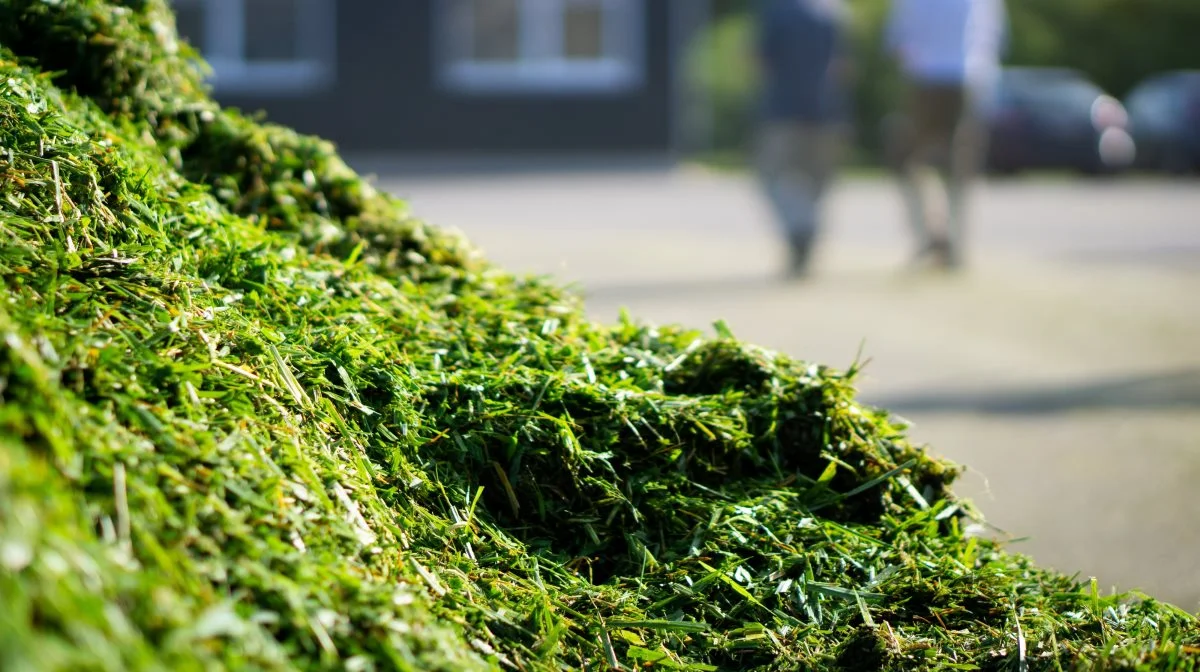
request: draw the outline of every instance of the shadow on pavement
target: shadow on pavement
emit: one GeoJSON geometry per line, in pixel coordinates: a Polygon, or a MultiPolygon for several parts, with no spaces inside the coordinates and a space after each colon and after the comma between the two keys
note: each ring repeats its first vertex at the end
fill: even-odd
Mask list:
{"type": "Polygon", "coordinates": [[[979,392],[949,389],[924,393],[893,393],[883,396],[866,398],[867,403],[901,413],[961,412],[1000,415],[1040,415],[1061,413],[1077,410],[1132,409],[1185,409],[1200,408],[1200,369],[1189,369],[1142,376],[1116,378],[1056,387],[1043,386],[1027,389],[983,391],[979,392]]]}
{"type": "Polygon", "coordinates": [[[777,273],[760,273],[728,275],[716,277],[686,278],[608,283],[599,283],[580,285],[585,300],[616,301],[626,301],[631,298],[648,299],[684,299],[705,298],[724,295],[732,295],[782,287],[788,282],[777,273]]]}
{"type": "Polygon", "coordinates": [[[1117,249],[1082,249],[1065,254],[1066,260],[1088,264],[1136,264],[1178,267],[1184,269],[1200,269],[1200,245],[1186,244],[1146,246],[1117,249]]]}
{"type": "Polygon", "coordinates": [[[842,294],[860,293],[864,296],[883,291],[953,286],[969,279],[969,275],[926,269],[915,269],[901,264],[889,265],[884,262],[873,268],[837,269],[816,268],[807,277],[789,278],[778,263],[773,260],[760,265],[758,271],[707,276],[583,283],[578,285],[586,300],[627,301],[633,299],[654,299],[687,300],[732,297],[769,290],[788,290],[800,288],[825,289],[834,288],[842,294]]]}

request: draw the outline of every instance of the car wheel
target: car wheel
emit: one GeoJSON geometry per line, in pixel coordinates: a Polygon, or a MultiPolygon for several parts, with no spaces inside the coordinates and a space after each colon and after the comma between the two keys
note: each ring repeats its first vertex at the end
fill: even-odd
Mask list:
{"type": "Polygon", "coordinates": [[[1182,176],[1187,174],[1197,167],[1191,157],[1181,150],[1177,148],[1165,148],[1160,163],[1160,170],[1174,176],[1182,176]]]}
{"type": "Polygon", "coordinates": [[[991,161],[986,165],[986,173],[998,177],[1006,178],[1015,176],[1019,171],[1018,167],[1008,162],[991,161]]]}

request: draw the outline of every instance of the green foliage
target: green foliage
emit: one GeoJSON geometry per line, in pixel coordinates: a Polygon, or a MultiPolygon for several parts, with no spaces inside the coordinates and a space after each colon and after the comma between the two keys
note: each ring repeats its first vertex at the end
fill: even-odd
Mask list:
{"type": "Polygon", "coordinates": [[[707,139],[713,148],[723,150],[747,150],[754,130],[756,97],[759,85],[753,40],[755,27],[751,16],[746,13],[734,13],[718,21],[689,46],[687,75],[692,85],[705,92],[704,104],[709,106],[712,120],[711,136],[707,139]]]}
{"type": "Polygon", "coordinates": [[[722,326],[716,339],[686,328],[589,322],[577,297],[545,278],[520,278],[491,266],[463,238],[425,224],[354,175],[326,142],[222,110],[196,91],[190,61],[176,59],[162,1],[6,0],[0,52],[0,275],[8,298],[0,307],[0,670],[536,670],[636,668],[708,670],[879,669],[1195,669],[1200,627],[1193,616],[1139,595],[1108,595],[1007,552],[973,532],[980,516],[948,489],[959,469],[907,441],[901,423],[854,400],[853,376],[739,342],[722,326]],[[50,52],[49,43],[97,51],[85,59],[50,52]]]}

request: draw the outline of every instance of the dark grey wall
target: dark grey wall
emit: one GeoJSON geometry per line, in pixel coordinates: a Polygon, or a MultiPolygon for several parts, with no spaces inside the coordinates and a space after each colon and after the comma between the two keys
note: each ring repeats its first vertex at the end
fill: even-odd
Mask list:
{"type": "Polygon", "coordinates": [[[251,112],[265,109],[270,119],[336,141],[342,149],[357,151],[462,152],[489,153],[495,152],[664,151],[670,148],[671,82],[669,56],[669,10],[667,1],[646,1],[645,75],[642,86],[627,94],[598,96],[517,94],[464,96],[440,90],[436,82],[432,6],[437,0],[414,2],[371,2],[361,1],[338,3],[338,74],[334,89],[314,95],[283,97],[219,96],[223,103],[251,112]]]}

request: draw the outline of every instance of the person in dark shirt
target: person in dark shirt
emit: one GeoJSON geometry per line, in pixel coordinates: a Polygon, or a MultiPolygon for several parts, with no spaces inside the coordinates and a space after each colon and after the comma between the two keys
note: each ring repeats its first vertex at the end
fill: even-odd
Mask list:
{"type": "Polygon", "coordinates": [[[763,81],[760,115],[761,126],[756,155],[759,178],[789,246],[788,274],[796,276],[807,272],[820,225],[820,208],[840,159],[846,114],[846,80],[849,66],[843,43],[846,10],[841,0],[759,0],[757,19],[758,54],[763,81]]]}

